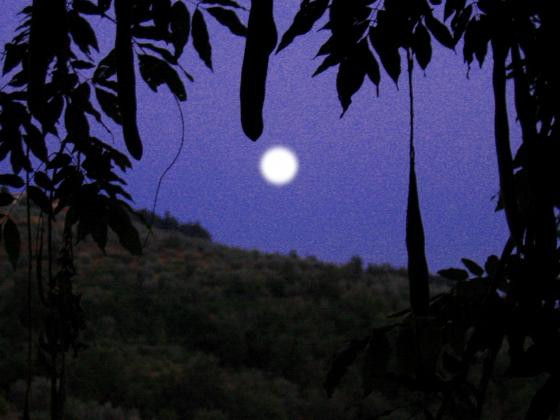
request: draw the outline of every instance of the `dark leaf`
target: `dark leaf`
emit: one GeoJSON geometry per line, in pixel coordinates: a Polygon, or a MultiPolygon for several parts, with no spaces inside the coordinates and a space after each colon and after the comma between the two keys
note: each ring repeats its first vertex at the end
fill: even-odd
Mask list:
{"type": "Polygon", "coordinates": [[[64,153],[58,153],[46,166],[46,168],[49,169],[63,168],[67,166],[71,163],[72,159],[71,158],[68,154],[64,153]]]}
{"type": "Polygon", "coordinates": [[[66,107],[65,116],[65,126],[69,136],[73,139],[76,140],[89,138],[89,124],[86,116],[84,112],[80,109],[72,102],[66,107]]]}
{"type": "Polygon", "coordinates": [[[102,59],[99,62],[93,76],[94,81],[97,82],[100,80],[107,80],[116,73],[116,52],[114,48],[102,59]]]}
{"type": "Polygon", "coordinates": [[[171,38],[175,51],[175,57],[180,57],[186,44],[187,44],[190,32],[190,20],[191,22],[190,14],[186,6],[181,0],[172,5],[170,25],[171,29],[171,38]]]}
{"type": "Polygon", "coordinates": [[[330,68],[340,63],[340,58],[334,54],[329,54],[324,60],[321,64],[315,71],[311,77],[315,77],[330,68]]]}
{"type": "Polygon", "coordinates": [[[148,49],[160,55],[163,59],[169,63],[176,65],[178,63],[176,57],[167,50],[163,48],[155,46],[156,45],[145,43],[139,43],[137,44],[143,48],[148,49]]]}
{"type": "Polygon", "coordinates": [[[110,8],[112,0],[98,0],[98,6],[101,11],[105,12],[110,8]]]}
{"type": "Polygon", "coordinates": [[[242,36],[246,36],[247,30],[245,26],[241,22],[236,14],[231,10],[218,7],[211,7],[206,9],[219,23],[226,27],[235,35],[242,36]]]}
{"type": "Polygon", "coordinates": [[[153,20],[156,28],[166,36],[168,32],[169,25],[171,17],[171,0],[157,0],[153,2],[153,10],[152,12],[153,16],[153,20]]]}
{"type": "Polygon", "coordinates": [[[71,64],[74,69],[90,69],[95,67],[95,65],[93,63],[81,60],[73,60],[72,59],[71,64]]]}
{"type": "Polygon", "coordinates": [[[264,127],[263,120],[263,109],[265,97],[269,58],[277,43],[277,33],[273,15],[273,0],[252,0],[249,18],[247,36],[243,61],[240,87],[241,121],[244,132],[251,140],[255,141],[261,136],[264,127]]]}
{"type": "Polygon", "coordinates": [[[27,49],[27,44],[18,44],[6,43],[4,50],[5,53],[4,58],[4,62],[2,71],[2,75],[5,75],[19,65],[23,60],[25,56],[27,49]]]}
{"type": "Polygon", "coordinates": [[[466,258],[462,258],[461,260],[462,262],[469,271],[476,276],[481,277],[484,272],[483,268],[481,267],[475,262],[471,260],[466,258]]]}
{"type": "Polygon", "coordinates": [[[427,27],[434,37],[444,46],[451,49],[455,48],[455,41],[448,28],[431,14],[427,14],[425,18],[425,23],[427,27]]]}
{"type": "Polygon", "coordinates": [[[431,38],[429,34],[424,25],[418,24],[414,33],[413,37],[412,48],[419,65],[422,69],[426,69],[432,57],[431,38]]]}
{"type": "Polygon", "coordinates": [[[340,63],[336,81],[337,92],[339,100],[343,109],[341,117],[344,115],[351,103],[352,96],[359,90],[363,83],[366,73],[366,69],[364,63],[366,58],[360,56],[358,51],[365,51],[362,49],[356,51],[340,63]]]}
{"type": "Polygon", "coordinates": [[[392,78],[395,83],[397,83],[401,72],[401,58],[398,46],[395,42],[391,42],[389,37],[386,36],[386,33],[378,28],[372,28],[369,32],[369,38],[371,43],[378,55],[388,75],[392,78]]]}
{"type": "Polygon", "coordinates": [[[50,215],[52,212],[52,206],[50,201],[46,194],[39,188],[34,186],[29,186],[27,189],[27,193],[30,199],[46,214],[50,215]]]}
{"type": "Polygon", "coordinates": [[[119,239],[119,243],[133,255],[142,255],[142,247],[139,235],[136,229],[132,223],[126,210],[118,203],[110,203],[108,210],[108,224],[112,230],[116,233],[119,239]]]}
{"type": "Polygon", "coordinates": [[[459,12],[454,18],[451,23],[451,28],[453,29],[455,41],[456,43],[463,35],[466,27],[470,20],[472,14],[473,8],[472,4],[467,7],[459,12]]]}
{"type": "Polygon", "coordinates": [[[366,73],[371,82],[377,87],[379,86],[380,82],[380,71],[378,62],[373,54],[366,45],[367,51],[364,52],[365,66],[366,73]]]}
{"type": "Polygon", "coordinates": [[[14,270],[16,269],[18,260],[19,259],[21,243],[20,238],[19,231],[16,224],[11,219],[7,219],[4,224],[3,231],[3,235],[4,245],[6,252],[14,270]]]}
{"type": "Polygon", "coordinates": [[[297,36],[305,34],[311,30],[316,21],[320,19],[326,10],[329,2],[328,0],[304,0],[301,4],[300,8],[295,17],[293,22],[282,38],[276,52],[279,52],[293,42],[293,41],[297,36]]]}
{"type": "Polygon", "coordinates": [[[74,42],[83,53],[89,54],[91,47],[97,51],[99,51],[96,35],[89,22],[74,11],[69,11],[68,16],[69,31],[74,42]]]}
{"type": "Polygon", "coordinates": [[[454,13],[456,13],[464,8],[465,4],[466,4],[466,0],[447,0],[445,5],[444,12],[444,20],[446,20],[454,13]]]}
{"type": "Polygon", "coordinates": [[[153,91],[157,91],[158,86],[164,83],[168,86],[172,93],[181,101],[186,101],[186,92],[183,84],[176,72],[167,62],[153,56],[142,54],[139,55],[140,71],[143,78],[153,91]]]}
{"type": "Polygon", "coordinates": [[[202,3],[207,4],[215,4],[225,6],[227,6],[239,9],[245,9],[245,8],[241,6],[236,2],[232,0],[203,0],[202,3]]]}
{"type": "Polygon", "coordinates": [[[453,268],[449,268],[447,269],[439,270],[438,273],[439,275],[448,279],[460,281],[466,280],[468,279],[468,275],[467,271],[460,269],[453,268]]]}
{"type": "Polygon", "coordinates": [[[337,354],[334,359],[327,374],[324,386],[328,396],[330,398],[334,392],[334,391],[347,371],[349,366],[355,361],[360,352],[362,352],[368,343],[369,339],[364,339],[352,341],[348,347],[337,354]]]}
{"type": "Polygon", "coordinates": [[[9,205],[14,201],[14,197],[8,192],[0,192],[0,205],[1,207],[9,205]]]}
{"type": "Polygon", "coordinates": [[[88,0],[73,0],[73,6],[75,10],[79,13],[89,15],[98,15],[102,12],[99,6],[95,4],[88,0]]]}
{"type": "Polygon", "coordinates": [[[365,355],[364,363],[362,371],[362,388],[365,396],[369,395],[374,390],[375,386],[379,384],[386,372],[391,352],[391,350],[385,332],[376,332],[373,335],[368,345],[365,355]]]}
{"type": "Polygon", "coordinates": [[[485,270],[489,276],[495,276],[499,265],[499,259],[496,255],[492,255],[487,258],[485,265],[485,270]]]}
{"type": "Polygon", "coordinates": [[[6,185],[10,186],[14,188],[20,188],[24,186],[24,181],[19,176],[12,174],[1,174],[0,177],[0,185],[6,185]]]}
{"type": "Polygon", "coordinates": [[[486,16],[481,16],[478,20],[474,19],[470,20],[465,30],[463,53],[465,62],[471,64],[475,56],[481,67],[487,54],[490,34],[490,29],[488,26],[486,16]]]}
{"type": "Polygon", "coordinates": [[[96,88],[96,97],[103,111],[108,116],[117,124],[122,124],[122,120],[120,112],[118,103],[118,99],[116,95],[112,93],[102,89],[96,88]]]}
{"type": "Polygon", "coordinates": [[[155,26],[150,26],[134,25],[131,32],[135,38],[140,38],[147,39],[155,41],[167,41],[167,34],[163,33],[155,26]]]}
{"type": "Polygon", "coordinates": [[[192,22],[192,29],[193,45],[199,56],[208,68],[212,69],[212,52],[206,23],[200,10],[197,8],[193,15],[192,22]]]}
{"type": "Polygon", "coordinates": [[[55,188],[53,182],[44,171],[37,171],[34,176],[35,183],[40,187],[46,190],[51,191],[55,188]]]}
{"type": "Polygon", "coordinates": [[[535,394],[531,401],[530,406],[525,418],[528,420],[546,420],[550,418],[556,410],[560,401],[558,398],[558,391],[560,388],[560,377],[557,372],[553,372],[548,378],[542,387],[535,394]]]}

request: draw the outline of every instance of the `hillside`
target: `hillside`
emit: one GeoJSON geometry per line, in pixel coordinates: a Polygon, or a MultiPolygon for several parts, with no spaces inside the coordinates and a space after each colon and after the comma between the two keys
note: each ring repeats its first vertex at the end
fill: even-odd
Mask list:
{"type": "MultiPolygon", "coordinates": [[[[343,265],[323,263],[312,257],[285,256],[226,247],[202,238],[200,225],[194,238],[181,223],[162,223],[160,218],[142,257],[132,257],[112,240],[105,256],[91,241],[78,245],[76,289],[82,294],[87,326],[83,339],[88,348],[68,361],[67,377],[68,401],[66,418],[85,420],[117,419],[272,420],[312,419],[323,420],[367,419],[403,403],[400,393],[377,391],[363,400],[357,369],[350,373],[332,399],[328,400],[322,387],[329,362],[335,353],[350,340],[364,336],[389,313],[407,307],[406,272],[385,266],[369,266],[364,269],[358,257],[343,265]]],[[[20,411],[24,394],[25,338],[24,320],[25,269],[14,272],[0,253],[2,269],[7,274],[0,282],[0,418],[10,418],[20,411]]],[[[33,419],[47,419],[48,385],[44,368],[36,361],[33,397],[33,419]]],[[[404,406],[389,418],[407,418],[416,408],[404,406]]],[[[501,409],[502,418],[514,418],[515,407],[501,409]]],[[[444,288],[442,280],[434,279],[436,291],[444,288]]]]}

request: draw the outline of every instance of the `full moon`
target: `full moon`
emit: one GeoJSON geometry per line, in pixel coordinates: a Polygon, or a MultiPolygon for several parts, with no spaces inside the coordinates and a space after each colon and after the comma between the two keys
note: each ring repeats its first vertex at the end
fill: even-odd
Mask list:
{"type": "Polygon", "coordinates": [[[262,156],[260,162],[260,171],[264,179],[271,184],[277,186],[283,186],[293,181],[298,171],[298,161],[294,152],[287,148],[282,146],[278,146],[268,149],[262,156]]]}

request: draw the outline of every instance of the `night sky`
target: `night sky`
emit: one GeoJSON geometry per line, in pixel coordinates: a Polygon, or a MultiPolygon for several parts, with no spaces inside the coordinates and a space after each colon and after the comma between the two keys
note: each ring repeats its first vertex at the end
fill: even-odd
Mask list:
{"type": "MultiPolygon", "coordinates": [[[[313,255],[322,260],[344,262],[354,255],[361,256],[366,263],[406,265],[405,222],[408,170],[408,97],[403,76],[399,91],[389,77],[383,77],[379,99],[373,86],[368,81],[354,99],[351,107],[343,119],[335,88],[335,71],[331,70],[313,79],[311,75],[321,61],[312,59],[327,33],[308,34],[271,59],[265,109],[265,132],[255,144],[245,137],[240,126],[238,91],[244,42],[208,18],[214,63],[214,74],[204,67],[189,45],[183,64],[195,78],[195,83],[187,83],[188,101],[182,104],[186,124],[185,145],[178,161],[164,180],[157,205],[157,213],[169,211],[181,221],[198,221],[210,231],[215,241],[237,247],[284,253],[294,250],[301,256],[313,255]],[[268,148],[277,145],[288,146],[298,155],[300,171],[294,182],[284,187],[270,186],[259,174],[259,158],[268,148]]],[[[418,70],[415,75],[417,171],[426,238],[428,262],[432,272],[458,264],[462,256],[482,262],[487,255],[499,252],[507,236],[503,214],[493,212],[498,185],[493,136],[493,111],[489,62],[480,70],[473,66],[468,79],[460,45],[455,52],[436,49],[426,74],[418,70]]],[[[156,96],[139,81],[139,126],[145,145],[144,157],[126,177],[137,207],[151,208],[158,178],[175,155],[181,139],[181,121],[175,101],[164,88],[156,96]]],[[[0,40],[3,44],[11,38],[21,2],[2,0],[3,13],[0,19],[0,40]]],[[[299,0],[276,1],[276,19],[280,34],[286,30],[299,5],[299,0]]],[[[101,44],[110,45],[112,34],[107,31],[101,44]]],[[[120,132],[115,130],[115,144],[122,148],[120,132]]]]}

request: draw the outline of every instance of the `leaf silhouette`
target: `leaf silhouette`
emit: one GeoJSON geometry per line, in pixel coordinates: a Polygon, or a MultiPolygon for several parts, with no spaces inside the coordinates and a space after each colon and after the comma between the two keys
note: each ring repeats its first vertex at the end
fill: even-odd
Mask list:
{"type": "Polygon", "coordinates": [[[240,36],[246,36],[247,30],[245,26],[241,23],[237,15],[232,11],[228,9],[224,9],[219,7],[211,7],[206,9],[219,23],[225,26],[234,34],[240,36]]]}
{"type": "Polygon", "coordinates": [[[22,179],[18,176],[14,174],[1,174],[0,177],[0,185],[7,185],[15,188],[19,188],[23,187],[24,183],[22,179]]]}
{"type": "MultiPolygon", "coordinates": [[[[366,73],[365,58],[360,55],[361,51],[363,55],[363,48],[361,49],[355,49],[355,51],[340,63],[336,83],[339,100],[343,108],[342,117],[350,105],[352,96],[359,90],[363,83],[366,73]]],[[[360,44],[363,45],[364,41],[360,44]]]]}
{"type": "Polygon", "coordinates": [[[453,268],[449,268],[447,269],[443,269],[438,271],[439,275],[448,279],[459,281],[467,280],[468,279],[468,275],[467,271],[460,269],[453,268]]]}
{"type": "Polygon", "coordinates": [[[152,90],[155,92],[160,84],[166,84],[174,95],[175,94],[180,101],[185,101],[187,97],[184,85],[174,69],[165,61],[151,55],[139,54],[140,71],[143,78],[152,90]]]}
{"type": "Polygon", "coordinates": [[[413,36],[412,48],[419,65],[424,70],[428,65],[431,60],[432,55],[431,38],[429,34],[424,25],[418,24],[413,36]]]}
{"type": "Polygon", "coordinates": [[[241,121],[244,132],[251,140],[255,141],[261,136],[263,129],[263,108],[265,96],[269,57],[276,45],[277,35],[273,14],[273,0],[252,0],[249,18],[247,35],[242,68],[240,91],[241,113],[241,121]]]}
{"type": "Polygon", "coordinates": [[[119,107],[122,118],[123,133],[126,146],[131,155],[136,159],[140,159],[142,155],[142,142],[137,127],[135,79],[134,66],[134,57],[132,47],[131,22],[131,3],[127,0],[115,0],[115,10],[117,17],[117,26],[115,46],[116,54],[117,68],[118,95],[119,107]]]}
{"type": "Polygon", "coordinates": [[[203,0],[202,3],[207,4],[216,4],[224,6],[227,6],[239,9],[245,9],[236,2],[232,0],[203,0]]]}
{"type": "Polygon", "coordinates": [[[74,10],[73,10],[68,13],[69,32],[74,42],[83,53],[89,55],[91,47],[97,51],[99,51],[96,35],[88,21],[82,17],[74,10]]]}
{"type": "Polygon", "coordinates": [[[549,419],[559,405],[558,394],[558,389],[560,389],[560,376],[555,372],[549,377],[541,388],[537,392],[531,401],[529,409],[525,418],[529,420],[544,420],[549,419]]]}
{"type": "Polygon", "coordinates": [[[105,114],[111,118],[114,122],[118,124],[122,124],[122,119],[118,103],[118,97],[114,94],[106,90],[97,88],[95,91],[98,102],[105,114]]]}
{"type": "Polygon", "coordinates": [[[89,15],[99,15],[101,12],[99,5],[97,5],[88,0],[74,0],[72,3],[74,9],[79,13],[89,15]]]}
{"type": "Polygon", "coordinates": [[[201,11],[198,9],[193,13],[192,24],[192,29],[193,45],[199,56],[208,68],[212,70],[212,53],[207,26],[201,11]]]}
{"type": "Polygon", "coordinates": [[[329,398],[330,398],[351,364],[355,361],[360,352],[362,352],[368,343],[369,339],[364,339],[360,340],[353,340],[348,347],[338,353],[335,357],[331,365],[324,383],[324,387],[329,398]]]}
{"type": "Polygon", "coordinates": [[[191,21],[190,14],[186,6],[181,0],[172,5],[170,21],[171,33],[171,38],[175,51],[175,58],[179,57],[182,53],[186,44],[187,44],[190,32],[190,27],[191,21]]]}
{"type": "Polygon", "coordinates": [[[369,30],[369,38],[371,43],[378,55],[387,73],[395,83],[397,83],[401,72],[401,57],[399,51],[398,46],[395,42],[391,42],[387,32],[381,28],[377,27],[369,30]]]}
{"type": "Polygon", "coordinates": [[[301,4],[292,24],[283,36],[279,45],[276,51],[278,53],[292,43],[297,36],[305,34],[311,30],[316,21],[322,17],[328,6],[328,0],[304,0],[301,4]]]}
{"type": "Polygon", "coordinates": [[[451,49],[455,48],[455,41],[448,28],[431,14],[427,14],[425,18],[425,22],[426,26],[435,38],[444,46],[451,49]]]}
{"type": "Polygon", "coordinates": [[[362,372],[362,389],[365,397],[373,391],[375,387],[386,372],[391,352],[390,345],[385,333],[383,332],[376,331],[372,336],[368,344],[365,356],[362,372]]]}
{"type": "MultiPolygon", "coordinates": [[[[38,128],[30,123],[25,125],[27,134],[23,137],[26,144],[34,155],[42,161],[45,162],[48,160],[48,151],[45,142],[45,138],[38,128]]],[[[52,107],[49,109],[53,110],[57,107],[52,107]]],[[[51,103],[48,105],[52,105],[51,103]]]]}
{"type": "Polygon", "coordinates": [[[153,19],[155,26],[164,36],[167,35],[170,21],[171,17],[171,0],[158,0],[153,2],[153,19]]]}
{"type": "Polygon", "coordinates": [[[11,219],[7,219],[4,224],[3,229],[3,235],[4,245],[6,252],[14,270],[17,268],[17,263],[19,258],[20,252],[21,242],[20,238],[19,231],[16,224],[11,219]]]}
{"type": "Polygon", "coordinates": [[[482,276],[484,272],[484,269],[474,261],[466,258],[462,258],[461,260],[462,262],[469,271],[476,276],[482,276]]]}
{"type": "Polygon", "coordinates": [[[340,58],[334,54],[329,54],[324,60],[315,71],[312,76],[312,77],[316,77],[318,75],[322,73],[331,67],[335,66],[340,63],[340,58]]]}
{"type": "Polygon", "coordinates": [[[9,205],[14,201],[14,197],[8,192],[0,192],[0,207],[8,206],[9,205]]]}
{"type": "Polygon", "coordinates": [[[138,232],[132,223],[128,214],[124,208],[117,203],[109,203],[108,210],[108,226],[118,235],[119,243],[133,255],[142,255],[142,246],[138,232]]]}
{"type": "Polygon", "coordinates": [[[44,213],[49,215],[52,214],[52,207],[49,199],[45,193],[39,188],[34,186],[29,186],[27,189],[27,193],[29,197],[44,213]]]}

